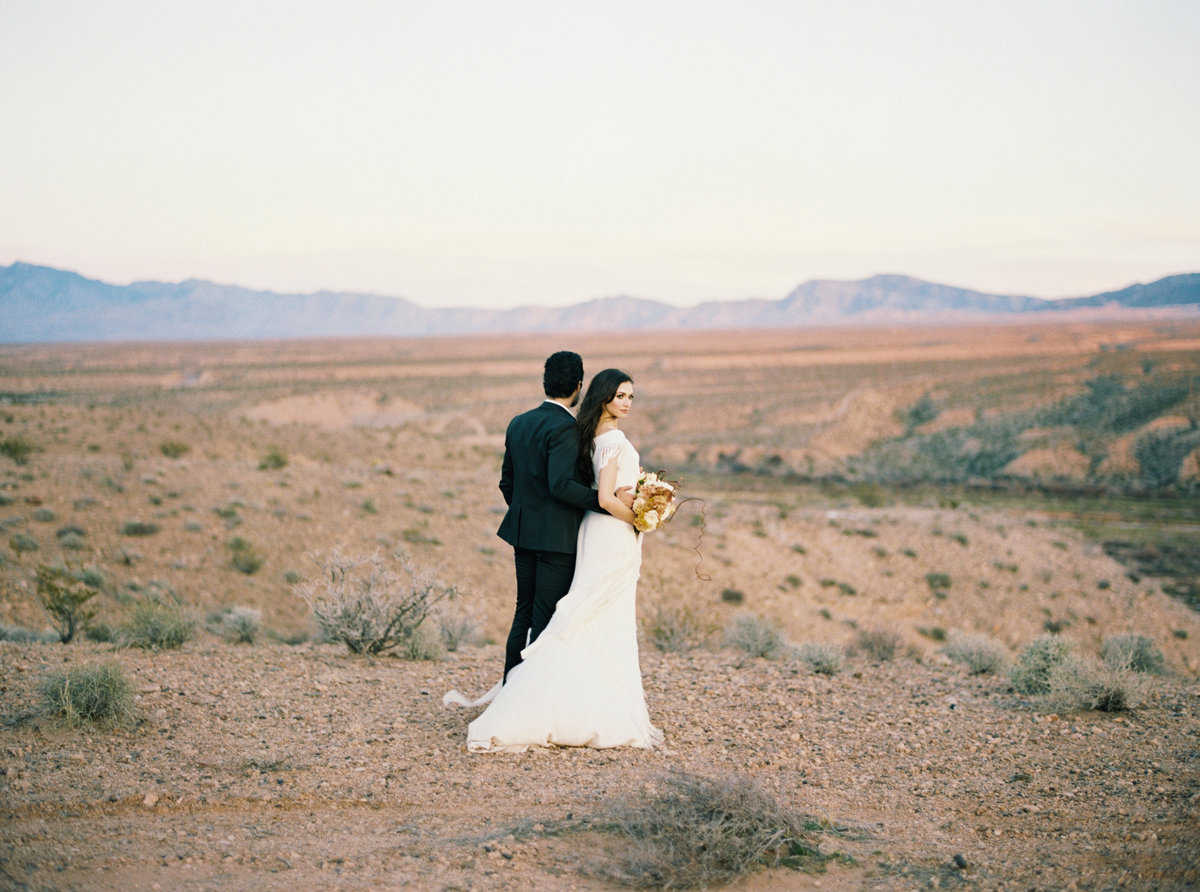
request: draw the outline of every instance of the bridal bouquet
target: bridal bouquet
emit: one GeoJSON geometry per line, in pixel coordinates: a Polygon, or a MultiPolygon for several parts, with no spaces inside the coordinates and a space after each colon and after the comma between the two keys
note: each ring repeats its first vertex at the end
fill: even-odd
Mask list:
{"type": "Polygon", "coordinates": [[[634,527],[641,532],[653,531],[663,524],[674,514],[676,507],[676,493],[679,483],[666,480],[659,473],[647,472],[641,468],[634,494],[634,502],[632,508],[635,515],[634,527]]]}

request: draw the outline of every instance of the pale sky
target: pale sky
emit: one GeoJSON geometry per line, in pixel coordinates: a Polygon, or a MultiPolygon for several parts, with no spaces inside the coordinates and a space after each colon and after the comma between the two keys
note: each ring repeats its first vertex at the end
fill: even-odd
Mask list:
{"type": "Polygon", "coordinates": [[[804,280],[900,273],[979,290],[1050,297],[1088,294],[1200,268],[1200,6],[1196,0],[769,0],[587,3],[570,0],[201,0],[0,0],[0,266],[22,259],[110,281],[205,279],[279,291],[359,291],[405,297],[425,306],[563,305],[620,293],[687,306],[711,299],[780,298],[804,280]]]}

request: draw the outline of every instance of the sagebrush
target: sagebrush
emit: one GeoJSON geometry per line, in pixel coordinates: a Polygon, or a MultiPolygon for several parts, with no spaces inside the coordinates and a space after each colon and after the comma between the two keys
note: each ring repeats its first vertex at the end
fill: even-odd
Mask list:
{"type": "Polygon", "coordinates": [[[1008,647],[992,636],[974,633],[952,632],[948,642],[941,650],[948,658],[967,667],[969,674],[976,675],[1002,673],[1009,663],[1008,647]]]}
{"type": "Polygon", "coordinates": [[[312,559],[323,570],[320,577],[303,581],[294,588],[297,594],[308,604],[321,631],[328,640],[342,642],[353,653],[376,654],[395,649],[410,656],[427,653],[424,640],[418,638],[418,631],[434,606],[443,601],[457,597],[458,589],[440,582],[430,569],[414,565],[405,553],[397,552],[387,559],[376,553],[368,555],[348,555],[335,548],[327,556],[313,555],[312,559]]]}

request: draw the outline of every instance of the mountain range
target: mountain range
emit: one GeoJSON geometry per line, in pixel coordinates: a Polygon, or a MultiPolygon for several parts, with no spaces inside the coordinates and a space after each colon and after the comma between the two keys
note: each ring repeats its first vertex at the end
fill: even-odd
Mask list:
{"type": "Polygon", "coordinates": [[[1200,273],[1182,274],[1091,296],[1053,300],[979,292],[897,275],[879,275],[857,281],[811,280],[781,298],[710,301],[689,308],[625,296],[594,299],[567,307],[469,308],[426,308],[406,299],[367,294],[324,291],[305,294],[275,293],[193,279],[178,283],[138,282],[123,286],[90,279],[73,272],[19,262],[0,269],[0,342],[13,343],[106,341],[225,340],[343,336],[421,336],[481,333],[627,330],[734,329],[965,322],[1004,318],[1051,318],[1066,312],[1074,316],[1100,316],[1116,312],[1200,315],[1200,273]]]}

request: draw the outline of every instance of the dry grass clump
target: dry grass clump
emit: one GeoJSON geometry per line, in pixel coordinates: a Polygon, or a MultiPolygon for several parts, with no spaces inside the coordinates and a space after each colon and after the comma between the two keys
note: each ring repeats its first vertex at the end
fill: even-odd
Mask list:
{"type": "Polygon", "coordinates": [[[735,619],[725,631],[723,640],[725,645],[743,651],[751,657],[774,659],[782,655],[786,650],[786,644],[779,622],[753,614],[743,614],[735,619]]]}
{"type": "Polygon", "coordinates": [[[117,640],[120,645],[158,651],[178,648],[194,636],[196,624],[179,606],[156,600],[148,600],[138,604],[127,621],[117,629],[117,640]]]}
{"type": "Polygon", "coordinates": [[[73,724],[81,724],[91,721],[115,721],[127,719],[132,715],[133,693],[120,665],[115,661],[51,672],[43,678],[39,686],[39,693],[46,712],[63,717],[73,724]]]}
{"type": "Polygon", "coordinates": [[[840,645],[824,642],[810,642],[799,645],[794,651],[796,659],[807,666],[812,673],[830,676],[837,674],[844,665],[845,651],[840,645]]]}
{"type": "Polygon", "coordinates": [[[1132,709],[1140,705],[1144,698],[1145,689],[1143,677],[1126,666],[1115,665],[1090,659],[1084,659],[1072,654],[1050,668],[1047,691],[1042,698],[1043,705],[1052,712],[1063,713],[1082,710],[1114,712],[1132,709]]]}
{"type": "Polygon", "coordinates": [[[262,633],[263,629],[261,612],[253,608],[240,606],[230,606],[208,616],[206,624],[209,630],[232,643],[254,644],[262,633]]]}
{"type": "Polygon", "coordinates": [[[1009,681],[1018,693],[1037,695],[1049,693],[1050,687],[1050,676],[1053,669],[1071,655],[1071,645],[1068,640],[1052,635],[1048,635],[1035,640],[1021,653],[1017,663],[1009,673],[1009,681]]]}
{"type": "Polygon", "coordinates": [[[437,612],[437,622],[440,633],[442,645],[447,652],[456,652],[464,646],[481,646],[485,640],[479,625],[473,618],[463,613],[442,610],[437,612]]]}
{"type": "Polygon", "coordinates": [[[621,854],[614,863],[595,868],[593,872],[609,882],[641,889],[677,889],[708,888],[724,885],[763,867],[822,867],[829,856],[822,855],[813,840],[813,823],[787,808],[754,784],[748,777],[734,776],[713,779],[675,772],[655,780],[647,793],[618,802],[604,820],[603,828],[622,837],[621,854]]]}
{"type": "Polygon", "coordinates": [[[1105,640],[1102,646],[1101,657],[1106,664],[1115,668],[1124,667],[1136,672],[1158,675],[1165,674],[1166,670],[1164,656],[1153,640],[1146,636],[1133,634],[1124,634],[1111,637],[1105,640]]]}
{"type": "Polygon", "coordinates": [[[344,643],[352,653],[375,654],[395,649],[412,659],[432,659],[435,644],[440,647],[440,636],[420,632],[422,624],[437,603],[457,596],[457,589],[439,582],[430,570],[413,566],[405,554],[397,552],[393,557],[399,565],[400,573],[378,553],[364,556],[344,554],[336,548],[326,557],[312,556],[322,571],[322,577],[299,582],[294,591],[309,605],[325,639],[344,643]]]}
{"type": "Polygon", "coordinates": [[[1005,645],[994,637],[982,634],[953,632],[948,642],[941,650],[950,660],[965,665],[970,675],[1000,674],[1009,664],[1009,654],[1005,645]]]}
{"type": "Polygon", "coordinates": [[[858,635],[856,643],[856,648],[876,662],[884,662],[892,660],[901,642],[899,634],[889,629],[879,628],[861,630],[858,635]]]}
{"type": "Polygon", "coordinates": [[[657,650],[668,653],[685,653],[702,645],[708,636],[709,630],[693,610],[686,606],[665,606],[659,605],[644,628],[645,633],[650,642],[657,650]]]}
{"type": "Polygon", "coordinates": [[[228,547],[231,555],[230,563],[233,568],[247,575],[251,575],[261,568],[264,558],[261,553],[252,543],[240,536],[236,536],[228,542],[228,547]]]}

